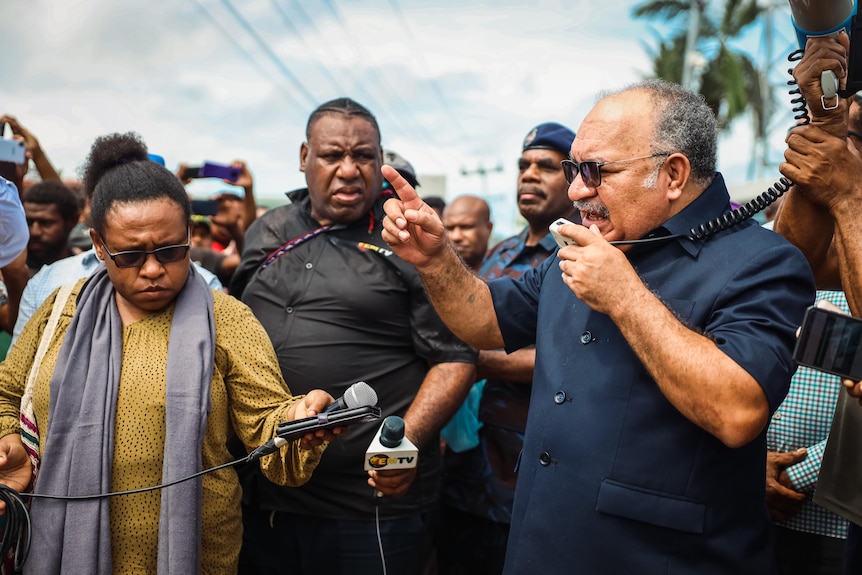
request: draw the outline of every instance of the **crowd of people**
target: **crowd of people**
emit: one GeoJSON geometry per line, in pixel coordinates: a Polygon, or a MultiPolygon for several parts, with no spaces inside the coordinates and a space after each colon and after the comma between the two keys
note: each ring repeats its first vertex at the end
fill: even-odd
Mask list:
{"type": "Polygon", "coordinates": [[[862,203],[862,98],[823,98],[819,72],[829,69],[846,82],[847,37],[813,39],[793,73],[809,107],[809,123],[790,129],[782,172],[794,182],[767,227],[750,218],[695,236],[691,231],[733,209],[717,163],[717,127],[713,112],[697,93],[654,79],[602,94],[576,130],[550,120],[525,131],[513,199],[527,226],[518,234],[492,244],[493,214],[483,197],[423,198],[415,168],[384,146],[374,113],[347,96],[324,102],[310,113],[298,159],[307,187],[289,192],[289,204],[260,211],[249,166],[236,160],[229,183],[243,191],[194,202],[187,192],[189,165],[170,172],[135,133],[105,135],[92,143],[81,182],[62,182],[37,139],[11,115],[0,119],[26,147],[25,165],[0,165],[0,325],[13,339],[0,369],[0,483],[20,492],[78,497],[127,491],[131,494],[87,499],[35,498],[30,505],[32,550],[23,572],[369,575],[572,573],[576,574],[862,574],[862,464],[855,454],[862,434],[862,384],[796,366],[792,353],[804,312],[817,298],[862,316],[862,240],[857,205],[862,203]],[[360,380],[376,390],[381,417],[398,416],[420,455],[415,467],[363,470],[378,423],[308,433],[256,461],[222,468],[275,438],[279,424],[312,416],[324,422],[334,402],[360,380]],[[560,247],[547,228],[561,218],[566,245],[560,247]],[[32,162],[42,181],[31,185],[24,176],[32,162]],[[162,489],[141,490],[202,474],[162,489]]]}

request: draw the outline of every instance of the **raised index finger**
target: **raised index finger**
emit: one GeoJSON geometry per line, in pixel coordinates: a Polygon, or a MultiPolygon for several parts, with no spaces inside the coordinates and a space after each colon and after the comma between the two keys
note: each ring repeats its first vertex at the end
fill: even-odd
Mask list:
{"type": "Polygon", "coordinates": [[[423,204],[423,202],[413,187],[392,167],[388,165],[382,165],[381,172],[384,177],[393,187],[398,197],[402,202],[405,209],[412,209],[419,210],[423,204]]]}

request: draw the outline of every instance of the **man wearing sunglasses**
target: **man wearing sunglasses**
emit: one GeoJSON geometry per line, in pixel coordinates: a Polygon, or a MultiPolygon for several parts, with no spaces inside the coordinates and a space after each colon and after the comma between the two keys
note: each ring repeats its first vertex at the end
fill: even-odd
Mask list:
{"type": "Polygon", "coordinates": [[[518,478],[504,573],[554,573],[699,575],[776,573],[771,526],[764,499],[765,426],[786,393],[795,365],[791,357],[796,327],[815,295],[811,273],[801,252],[750,219],[701,239],[689,230],[730,211],[729,195],[716,166],[716,118],[701,97],[673,84],[651,80],[603,97],[582,122],[570,150],[568,195],[581,215],[583,225],[563,225],[560,233],[575,242],[517,280],[502,278],[485,283],[466,271],[445,241],[440,222],[403,180],[391,178],[400,199],[387,201],[384,237],[396,253],[416,266],[441,317],[460,338],[478,348],[515,350],[536,344],[536,362],[524,446],[518,465],[518,478]]]}

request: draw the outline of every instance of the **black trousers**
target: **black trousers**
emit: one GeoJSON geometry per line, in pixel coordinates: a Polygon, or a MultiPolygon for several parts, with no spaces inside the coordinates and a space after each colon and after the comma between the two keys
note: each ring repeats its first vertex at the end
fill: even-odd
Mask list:
{"type": "Polygon", "coordinates": [[[243,544],[240,556],[238,575],[383,575],[383,561],[388,575],[420,575],[431,560],[436,517],[433,512],[403,518],[360,521],[332,519],[282,512],[274,512],[243,506],[243,544]]]}
{"type": "Polygon", "coordinates": [[[500,523],[443,505],[441,508],[437,544],[437,555],[438,575],[502,575],[510,524],[500,523]]]}
{"type": "MultiPolygon", "coordinates": [[[[842,575],[842,568],[845,546],[845,540],[816,534],[803,532],[776,526],[776,552],[779,565],[779,571],[781,575],[842,575]]],[[[856,575],[862,573],[857,570],[856,575]]]]}

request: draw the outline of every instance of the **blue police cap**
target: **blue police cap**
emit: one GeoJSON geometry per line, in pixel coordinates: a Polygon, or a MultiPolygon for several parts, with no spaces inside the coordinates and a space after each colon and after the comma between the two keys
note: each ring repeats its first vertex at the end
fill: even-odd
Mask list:
{"type": "Polygon", "coordinates": [[[547,122],[534,127],[526,136],[523,143],[523,150],[534,149],[550,149],[558,151],[565,155],[569,154],[572,143],[575,137],[575,132],[560,124],[552,122],[547,122]]]}

